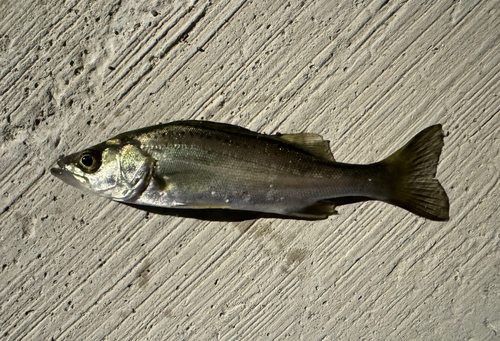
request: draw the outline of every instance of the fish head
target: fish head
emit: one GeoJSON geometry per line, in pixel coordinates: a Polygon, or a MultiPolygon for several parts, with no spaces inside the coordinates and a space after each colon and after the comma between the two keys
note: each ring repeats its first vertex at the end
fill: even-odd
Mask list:
{"type": "Polygon", "coordinates": [[[107,141],[79,152],[61,157],[51,169],[51,173],[61,180],[75,187],[116,201],[131,202],[142,193],[149,183],[155,162],[153,158],[142,151],[139,146],[127,143],[125,144],[107,141]]]}

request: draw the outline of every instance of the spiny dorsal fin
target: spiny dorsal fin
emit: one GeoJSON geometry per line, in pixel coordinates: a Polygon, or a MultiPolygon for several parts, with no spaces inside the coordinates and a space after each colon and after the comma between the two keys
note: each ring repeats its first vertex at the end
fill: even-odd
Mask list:
{"type": "Polygon", "coordinates": [[[238,126],[226,123],[215,122],[211,121],[193,120],[188,120],[186,121],[181,121],[173,122],[173,124],[188,126],[201,127],[214,130],[223,131],[230,133],[234,133],[248,135],[262,135],[245,128],[238,126]]]}
{"type": "Polygon", "coordinates": [[[310,153],[322,159],[329,161],[335,161],[332,153],[330,149],[329,142],[328,140],[323,140],[322,136],[317,134],[311,133],[299,133],[297,134],[288,134],[276,135],[275,137],[286,143],[290,144],[294,146],[310,153]]]}

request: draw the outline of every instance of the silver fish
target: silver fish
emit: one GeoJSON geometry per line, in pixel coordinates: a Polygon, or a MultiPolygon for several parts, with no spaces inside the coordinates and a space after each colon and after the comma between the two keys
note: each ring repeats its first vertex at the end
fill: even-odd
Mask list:
{"type": "Polygon", "coordinates": [[[52,174],[68,184],[113,200],[144,209],[218,210],[240,212],[254,212],[298,219],[324,219],[336,212],[335,208],[340,205],[369,200],[377,200],[398,206],[427,219],[442,221],[449,219],[449,200],[443,188],[435,177],[438,162],[443,144],[443,134],[441,125],[430,126],[419,133],[403,147],[387,158],[377,163],[362,165],[339,163],[334,160],[328,142],[318,135],[309,133],[265,135],[232,125],[205,121],[178,121],[127,132],[85,150],[60,158],[51,170],[52,174]]]}

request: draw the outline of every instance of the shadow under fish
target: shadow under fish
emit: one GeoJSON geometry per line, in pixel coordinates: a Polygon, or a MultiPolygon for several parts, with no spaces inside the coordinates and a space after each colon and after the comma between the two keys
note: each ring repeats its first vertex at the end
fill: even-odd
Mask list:
{"type": "MultiPolygon", "coordinates": [[[[290,216],[278,214],[240,210],[220,209],[213,208],[209,209],[196,209],[166,208],[133,204],[129,203],[122,203],[128,206],[154,214],[164,215],[210,221],[217,221],[238,222],[263,218],[287,219],[294,220],[304,220],[308,221],[319,220],[314,218],[290,216]]],[[[334,205],[336,207],[343,205],[372,200],[365,197],[346,197],[344,198],[339,198],[334,200],[330,200],[334,205]]]]}

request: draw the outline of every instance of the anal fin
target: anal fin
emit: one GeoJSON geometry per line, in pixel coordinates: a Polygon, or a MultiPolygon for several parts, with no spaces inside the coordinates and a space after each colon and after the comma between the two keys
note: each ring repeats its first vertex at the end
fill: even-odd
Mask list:
{"type": "Polygon", "coordinates": [[[327,219],[331,215],[335,215],[339,213],[335,209],[336,205],[332,201],[328,200],[320,200],[309,206],[304,207],[297,211],[287,212],[286,215],[303,219],[312,220],[318,220],[327,219]]]}
{"type": "Polygon", "coordinates": [[[348,196],[346,197],[341,197],[329,199],[327,200],[329,201],[336,206],[340,206],[350,204],[367,201],[374,200],[374,199],[368,197],[362,196],[348,196]]]}

